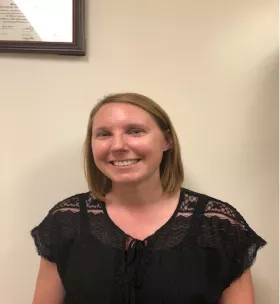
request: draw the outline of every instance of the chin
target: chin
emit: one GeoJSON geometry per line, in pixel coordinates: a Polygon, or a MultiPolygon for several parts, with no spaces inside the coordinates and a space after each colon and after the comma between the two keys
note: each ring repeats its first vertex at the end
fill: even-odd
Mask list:
{"type": "Polygon", "coordinates": [[[116,185],[131,185],[140,183],[143,179],[144,178],[138,177],[133,177],[113,178],[114,177],[110,178],[112,182],[116,185]]]}
{"type": "Polygon", "coordinates": [[[112,182],[116,185],[129,185],[136,184],[141,182],[141,180],[137,179],[112,179],[112,182]]]}

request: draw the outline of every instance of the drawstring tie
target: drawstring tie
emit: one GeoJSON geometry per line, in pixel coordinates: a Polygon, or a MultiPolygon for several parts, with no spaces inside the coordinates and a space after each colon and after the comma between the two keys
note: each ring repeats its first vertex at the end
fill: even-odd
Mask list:
{"type": "Polygon", "coordinates": [[[126,254],[126,265],[127,277],[126,300],[127,304],[135,304],[135,288],[141,287],[143,282],[143,262],[144,252],[146,245],[146,241],[132,240],[129,244],[126,254]]]}

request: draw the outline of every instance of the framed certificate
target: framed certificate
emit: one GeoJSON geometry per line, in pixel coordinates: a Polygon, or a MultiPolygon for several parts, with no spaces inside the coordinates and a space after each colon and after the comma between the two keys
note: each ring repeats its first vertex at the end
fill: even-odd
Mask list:
{"type": "Polygon", "coordinates": [[[71,55],[84,56],[86,52],[85,49],[85,0],[0,0],[0,52],[13,52],[22,53],[26,52],[39,53],[50,53],[62,55],[71,55]]]}

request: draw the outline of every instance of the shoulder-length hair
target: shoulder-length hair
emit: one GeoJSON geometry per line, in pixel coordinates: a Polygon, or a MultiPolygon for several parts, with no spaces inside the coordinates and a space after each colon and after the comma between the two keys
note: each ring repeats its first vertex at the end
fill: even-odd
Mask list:
{"type": "Polygon", "coordinates": [[[155,102],[151,99],[143,95],[135,93],[121,93],[109,95],[98,102],[92,110],[88,119],[87,132],[84,144],[84,169],[86,178],[90,192],[97,198],[101,200],[104,200],[107,193],[111,190],[112,184],[111,180],[102,173],[95,164],[92,149],[92,126],[95,115],[103,105],[111,103],[127,103],[138,107],[150,114],[164,134],[169,133],[171,138],[172,148],[164,152],[160,166],[160,178],[164,193],[172,195],[176,193],[180,188],[184,179],[184,174],[179,141],[172,123],[167,113],[155,102]]]}

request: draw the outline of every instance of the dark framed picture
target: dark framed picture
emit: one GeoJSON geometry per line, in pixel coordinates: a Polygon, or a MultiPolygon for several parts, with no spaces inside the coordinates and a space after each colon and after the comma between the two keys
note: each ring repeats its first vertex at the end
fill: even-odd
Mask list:
{"type": "Polygon", "coordinates": [[[85,45],[85,0],[0,0],[0,52],[35,53],[49,53],[63,55],[70,55],[83,56],[86,54],[85,45]]]}

